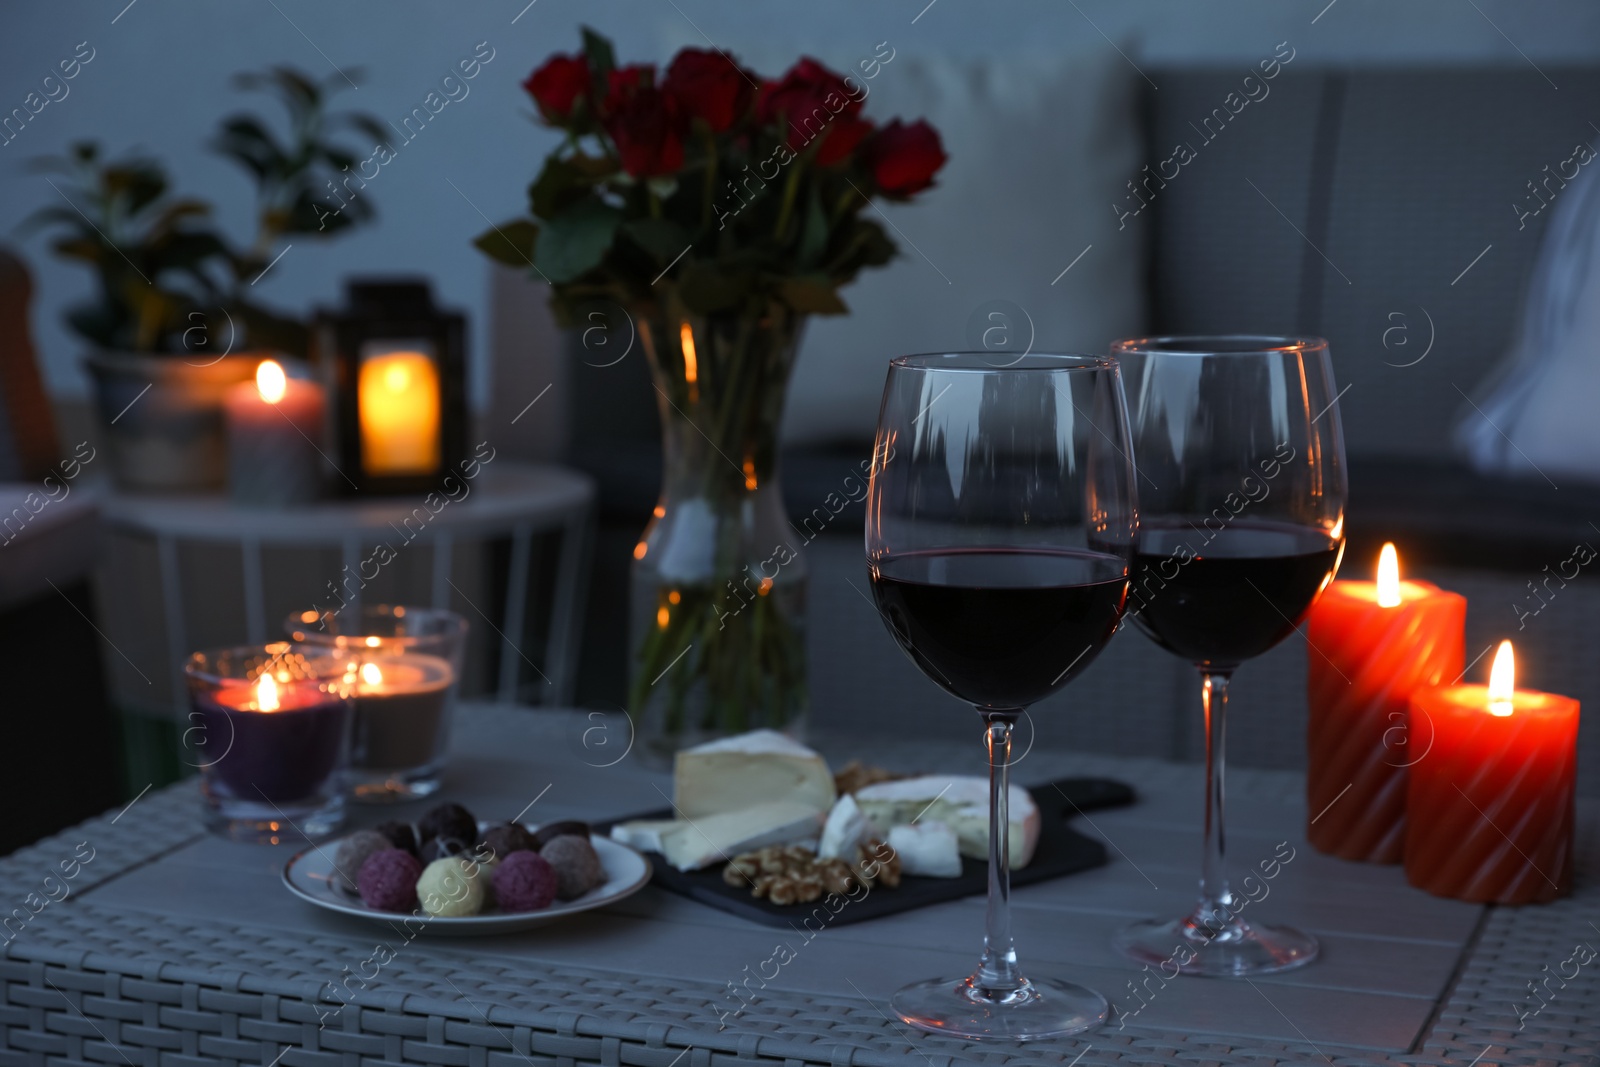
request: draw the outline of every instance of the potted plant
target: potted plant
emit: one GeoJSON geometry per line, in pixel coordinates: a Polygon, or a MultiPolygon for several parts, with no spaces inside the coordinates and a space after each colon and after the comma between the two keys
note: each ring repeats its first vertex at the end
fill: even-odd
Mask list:
{"type": "Polygon", "coordinates": [[[846,313],[838,292],[864,268],[888,263],[896,247],[868,212],[871,197],[905,201],[929,186],[945,159],[937,133],[924,122],[876,125],[861,114],[866,86],[804,57],[778,81],[762,79],[717,50],[683,49],[661,74],[648,64],[617,65],[609,40],[585,28],[582,53],[553,56],[524,82],[543,122],[566,135],[527,190],[531,215],[492,228],[476,240],[483,252],[549,282],[554,312],[567,325],[589,325],[594,314],[621,308],[632,320],[654,376],[664,434],[664,482],[655,514],[635,548],[630,709],[647,751],[663,754],[700,738],[762,726],[798,731],[805,708],[805,562],[788,524],[778,483],[776,436],[799,336],[808,315],[846,313]]]}
{"type": "Polygon", "coordinates": [[[76,143],[66,157],[38,160],[35,169],[64,175],[67,187],[56,186],[71,204],[47,206],[29,220],[56,228],[55,253],[88,265],[99,282],[92,298],[68,311],[69,325],[94,347],[86,358],[115,479],[124,489],[197,490],[220,487],[226,468],[221,399],[228,386],[249,378],[264,351],[305,355],[306,325],[251,300],[252,285],[271,265],[279,243],[291,235],[328,236],[371,218],[371,206],[359,198],[333,212],[318,199],[323,186],[358,158],[328,139],[327,129],[341,123],[381,138],[378,123],[360,114],[324,114],[328,83],[319,84],[287,67],[237,76],[240,89],[270,91],[287,107],[289,134],[281,142],[258,117],[242,113],[224,119],[211,147],[246,168],[257,188],[257,235],[247,248],[237,249],[212,225],[210,205],[196,198],[175,196],[160,161],[140,153],[109,161],[94,142],[76,143]]]}

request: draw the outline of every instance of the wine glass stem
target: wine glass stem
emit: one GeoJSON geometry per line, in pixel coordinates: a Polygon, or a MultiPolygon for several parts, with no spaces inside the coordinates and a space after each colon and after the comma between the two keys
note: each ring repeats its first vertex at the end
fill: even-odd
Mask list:
{"type": "Polygon", "coordinates": [[[1225,863],[1226,842],[1224,812],[1225,739],[1228,686],[1232,671],[1202,670],[1202,704],[1206,729],[1204,836],[1200,898],[1194,917],[1204,929],[1214,932],[1229,920],[1233,913],[1225,863]]]}
{"type": "Polygon", "coordinates": [[[1019,711],[983,710],[989,761],[990,787],[990,819],[987,910],[985,947],[979,969],[972,980],[985,995],[998,999],[1022,987],[1026,982],[1018,966],[1012,937],[1009,904],[1010,897],[1008,787],[1012,728],[1019,711]]]}

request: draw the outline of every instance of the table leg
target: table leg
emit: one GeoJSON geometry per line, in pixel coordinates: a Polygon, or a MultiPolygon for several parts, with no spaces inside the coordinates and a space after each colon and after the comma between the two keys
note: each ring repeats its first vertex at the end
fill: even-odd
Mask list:
{"type": "Polygon", "coordinates": [[[522,522],[514,525],[513,532],[503,643],[508,646],[502,650],[498,700],[502,703],[515,703],[517,698],[517,684],[523,652],[523,643],[530,564],[532,529],[530,523],[522,522]]]}
{"type": "Polygon", "coordinates": [[[243,595],[247,640],[251,644],[264,644],[266,640],[267,621],[265,617],[264,590],[262,567],[262,549],[259,539],[252,537],[243,537],[240,542],[243,574],[243,595]]]}
{"type": "Polygon", "coordinates": [[[594,518],[592,506],[585,505],[563,524],[550,619],[547,666],[552,684],[551,703],[561,707],[573,704],[578,656],[590,575],[589,562],[594,518]]]}

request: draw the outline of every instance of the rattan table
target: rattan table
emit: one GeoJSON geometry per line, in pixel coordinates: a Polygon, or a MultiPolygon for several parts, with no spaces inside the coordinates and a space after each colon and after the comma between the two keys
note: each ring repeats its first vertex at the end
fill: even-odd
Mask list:
{"type": "MultiPolygon", "coordinates": [[[[1140,789],[1137,806],[1089,815],[1081,827],[1108,842],[1108,867],[1016,891],[1017,930],[1024,963],[1033,973],[1070,975],[1107,993],[1123,1015],[1080,1039],[1032,1045],[978,1045],[912,1033],[885,1014],[888,995],[907,980],[971,969],[981,935],[982,901],[966,900],[836,929],[797,923],[793,932],[757,926],[650,887],[622,904],[522,934],[466,940],[423,937],[318,911],[287,894],[277,874],[296,837],[275,848],[234,845],[202,834],[192,784],[164,789],[0,861],[0,888],[6,908],[0,1060],[19,1063],[343,1065],[408,1062],[476,1067],[585,1063],[696,1067],[726,1064],[989,1064],[1294,1065],[1315,1064],[1592,1065],[1600,1063],[1600,960],[1573,967],[1575,945],[1600,945],[1598,812],[1582,810],[1577,895],[1543,907],[1498,910],[1439,900],[1405,887],[1401,871],[1332,861],[1304,845],[1301,779],[1290,773],[1239,770],[1231,776],[1231,854],[1238,869],[1273,855],[1285,840],[1293,850],[1255,913],[1290,918],[1320,935],[1326,954],[1310,968],[1252,982],[1192,979],[1129,985],[1146,977],[1110,950],[1110,933],[1127,918],[1184,908],[1193,887],[1199,771],[1193,766],[1072,755],[1048,746],[1070,739],[1064,726],[1058,740],[1043,736],[1016,768],[1022,782],[1079,774],[1115,775],[1140,789]],[[780,942],[790,946],[782,967],[770,963],[780,942]]],[[[460,715],[447,793],[488,817],[510,817],[532,802],[528,817],[611,817],[662,806],[667,779],[620,760],[626,727],[595,713],[479,707],[460,715]]],[[[981,759],[976,733],[971,752],[919,742],[820,744],[831,758],[857,754],[900,769],[976,767],[981,759]]],[[[363,809],[366,822],[395,813],[363,809]]]]}

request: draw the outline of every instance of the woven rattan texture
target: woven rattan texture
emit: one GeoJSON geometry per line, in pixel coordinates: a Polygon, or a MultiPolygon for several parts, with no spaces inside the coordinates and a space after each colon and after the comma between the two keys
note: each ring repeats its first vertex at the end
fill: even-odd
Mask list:
{"type": "MultiPolygon", "coordinates": [[[[45,904],[7,944],[0,965],[0,1060],[6,1063],[247,1064],[342,1066],[402,1062],[479,1067],[584,1063],[695,1067],[729,1064],[903,1064],[1174,1065],[1455,1065],[1600,1065],[1600,959],[1581,964],[1580,944],[1600,945],[1600,836],[1590,821],[1580,836],[1579,895],[1549,906],[1490,910],[1475,950],[1417,1054],[1409,1056],[1168,1034],[1130,1028],[1039,1046],[980,1046],[911,1034],[863,999],[776,994],[753,1003],[725,1029],[717,1029],[723,990],[710,984],[574,969],[553,973],[520,962],[475,958],[472,944],[407,943],[365,988],[350,992],[335,984],[372,954],[372,941],[212,923],[194,923],[72,899],[92,883],[156,858],[199,833],[193,788],[181,785],[140,799],[137,831],[106,816],[0,861],[0,892],[21,903],[83,841],[96,850],[71,881],[71,896],[45,904]]],[[[1238,787],[1276,794],[1292,776],[1240,772],[1238,787]]]]}

